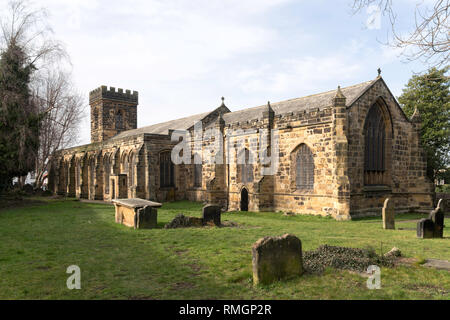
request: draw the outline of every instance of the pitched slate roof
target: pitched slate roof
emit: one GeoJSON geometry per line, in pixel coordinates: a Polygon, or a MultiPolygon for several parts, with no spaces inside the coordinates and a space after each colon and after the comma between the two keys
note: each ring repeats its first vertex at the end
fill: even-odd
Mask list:
{"type": "Polygon", "coordinates": [[[118,139],[126,137],[131,136],[137,135],[145,133],[158,134],[167,135],[170,129],[177,130],[186,130],[192,126],[195,123],[201,120],[212,112],[206,112],[182,118],[152,125],[136,129],[126,131],[122,132],[112,138],[114,139],[118,139]]]}
{"type": "MultiPolygon", "coordinates": [[[[323,109],[331,106],[333,97],[334,99],[337,89],[330,91],[303,97],[272,103],[271,106],[276,115],[281,115],[305,110],[314,108],[323,109]]],[[[113,137],[112,139],[117,139],[146,133],[167,135],[170,129],[175,130],[186,130],[191,127],[194,123],[203,119],[213,112],[211,111],[190,116],[144,127],[136,129],[125,131],[113,137]]],[[[261,106],[230,112],[223,114],[224,123],[232,123],[246,121],[256,119],[262,119],[264,111],[267,111],[267,104],[261,106]]],[[[379,77],[373,80],[357,84],[352,86],[341,88],[342,93],[345,95],[348,107],[381,77],[379,77]]]]}
{"type": "MultiPolygon", "coordinates": [[[[270,104],[275,114],[281,115],[315,108],[316,109],[323,109],[332,105],[332,101],[336,94],[337,89],[330,91],[303,97],[273,103],[271,102],[270,104]]],[[[264,111],[267,111],[267,104],[261,106],[240,110],[222,115],[226,123],[233,123],[256,119],[262,119],[264,111]]],[[[372,80],[355,85],[343,88],[340,89],[346,98],[347,106],[349,106],[377,80],[372,80]]]]}

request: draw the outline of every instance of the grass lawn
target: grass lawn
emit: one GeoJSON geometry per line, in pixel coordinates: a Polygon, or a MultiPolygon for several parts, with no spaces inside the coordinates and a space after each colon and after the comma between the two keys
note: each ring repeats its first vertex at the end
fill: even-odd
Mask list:
{"type": "Polygon", "coordinates": [[[423,216],[412,214],[397,216],[396,225],[404,230],[382,230],[381,218],[340,222],[327,218],[312,216],[283,216],[279,213],[232,212],[223,214],[221,219],[237,222],[240,228],[206,228],[164,229],[164,225],[179,213],[194,216],[201,216],[201,204],[186,202],[166,203],[158,212],[158,229],[136,230],[114,223],[114,207],[110,205],[86,203],[72,200],[57,200],[43,199],[43,203],[16,209],[0,209],[0,299],[446,299],[450,299],[450,272],[431,269],[418,265],[381,268],[381,290],[369,290],[366,286],[367,279],[355,273],[328,269],[322,276],[306,274],[298,278],[279,282],[269,286],[252,287],[252,264],[251,245],[262,236],[292,233],[301,239],[304,250],[312,250],[323,244],[353,247],[374,247],[378,253],[388,251],[396,245],[406,257],[450,259],[450,234],[448,224],[444,231],[444,239],[416,239],[415,222],[401,223],[397,221],[415,219],[423,216]],[[81,269],[81,290],[68,290],[66,268],[71,265],[78,265],[81,269]]]}

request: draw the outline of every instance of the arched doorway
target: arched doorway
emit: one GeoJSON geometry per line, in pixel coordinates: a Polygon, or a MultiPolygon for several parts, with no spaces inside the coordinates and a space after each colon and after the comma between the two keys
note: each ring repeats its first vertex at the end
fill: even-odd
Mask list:
{"type": "Polygon", "coordinates": [[[248,197],[248,192],[246,188],[244,188],[241,190],[241,194],[240,209],[242,211],[248,211],[249,198],[248,197]]]}

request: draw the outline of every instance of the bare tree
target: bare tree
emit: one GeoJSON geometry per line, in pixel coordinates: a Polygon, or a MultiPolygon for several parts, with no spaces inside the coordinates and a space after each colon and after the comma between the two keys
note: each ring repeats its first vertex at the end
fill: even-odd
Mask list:
{"type": "Polygon", "coordinates": [[[383,14],[388,17],[391,24],[392,36],[386,43],[396,48],[403,49],[403,54],[407,60],[422,60],[431,66],[440,67],[449,64],[450,41],[449,0],[436,0],[432,8],[423,5],[423,1],[418,0],[416,5],[414,26],[413,30],[405,35],[400,35],[396,28],[397,15],[392,5],[392,0],[354,0],[353,5],[353,9],[355,13],[360,11],[364,8],[373,5],[378,6],[383,14]]]}
{"type": "Polygon", "coordinates": [[[40,81],[38,87],[34,89],[35,94],[34,98],[43,115],[39,135],[40,144],[38,154],[36,158],[36,187],[40,188],[44,181],[48,167],[48,162],[49,156],[57,150],[71,146],[79,142],[79,124],[85,115],[84,111],[85,105],[82,97],[74,88],[70,80],[69,74],[59,71],[50,71],[40,81]]]}
{"type": "MultiPolygon", "coordinates": [[[[2,115],[3,140],[9,142],[3,144],[5,150],[8,154],[17,155],[17,159],[8,158],[8,163],[2,167],[2,174],[7,178],[0,181],[7,181],[11,173],[22,176],[35,169],[36,179],[36,184],[41,187],[48,163],[48,157],[56,150],[77,142],[77,131],[83,112],[83,100],[71,83],[69,73],[61,71],[63,66],[70,66],[70,60],[62,44],[53,38],[53,32],[47,22],[47,13],[45,9],[35,9],[28,0],[15,0],[9,2],[9,10],[3,10],[0,14],[0,52],[3,57],[21,57],[16,59],[20,65],[20,70],[27,70],[27,79],[20,79],[22,87],[15,85],[15,81],[4,80],[0,98],[0,115],[2,115]],[[39,124],[31,129],[26,126],[29,121],[7,123],[7,111],[12,110],[25,120],[31,117],[38,119],[39,124]],[[19,132],[21,137],[13,139],[7,139],[8,132],[19,132]],[[13,168],[20,166],[20,171],[13,168]]],[[[16,137],[20,135],[15,133],[10,135],[16,137]]],[[[4,65],[7,71],[11,69],[4,65]]]]}
{"type": "Polygon", "coordinates": [[[30,2],[26,0],[13,0],[8,3],[9,10],[5,10],[0,17],[0,50],[5,51],[8,47],[17,46],[23,50],[27,64],[34,67],[37,70],[47,68],[51,68],[54,64],[63,60],[70,61],[62,43],[53,38],[53,31],[47,22],[48,14],[44,8],[37,9],[33,9],[30,2]]]}

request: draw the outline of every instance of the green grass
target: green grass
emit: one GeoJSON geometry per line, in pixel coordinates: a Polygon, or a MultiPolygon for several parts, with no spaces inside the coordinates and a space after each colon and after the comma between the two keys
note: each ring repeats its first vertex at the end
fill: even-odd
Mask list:
{"type": "MultiPolygon", "coordinates": [[[[425,268],[417,263],[409,267],[382,268],[380,290],[369,290],[366,286],[367,279],[357,274],[328,268],[322,276],[308,275],[267,286],[253,287],[251,245],[263,236],[291,233],[302,239],[303,250],[312,250],[323,244],[356,247],[372,247],[379,253],[388,251],[395,246],[401,249],[404,256],[450,260],[449,227],[444,230],[444,239],[416,239],[414,223],[397,223],[403,230],[382,230],[380,218],[340,222],[327,218],[312,216],[283,216],[279,213],[232,212],[223,214],[222,219],[239,223],[240,228],[192,228],[167,230],[162,227],[179,213],[195,216],[201,215],[201,204],[186,202],[166,203],[158,212],[158,229],[136,230],[114,223],[114,207],[109,205],[84,203],[70,200],[45,200],[44,204],[0,211],[0,299],[450,299],[450,272],[425,268]],[[66,268],[75,264],[81,268],[81,290],[68,290],[66,268]]],[[[410,214],[397,217],[397,221],[418,218],[424,216],[410,214]]]]}

